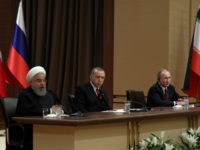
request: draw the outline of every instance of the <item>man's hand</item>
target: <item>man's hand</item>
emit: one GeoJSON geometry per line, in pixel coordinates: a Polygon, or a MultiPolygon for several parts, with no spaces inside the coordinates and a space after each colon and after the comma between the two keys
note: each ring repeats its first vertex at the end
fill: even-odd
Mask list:
{"type": "Polygon", "coordinates": [[[51,113],[56,114],[56,111],[62,106],[60,105],[53,105],[50,110],[51,110],[51,113]]]}

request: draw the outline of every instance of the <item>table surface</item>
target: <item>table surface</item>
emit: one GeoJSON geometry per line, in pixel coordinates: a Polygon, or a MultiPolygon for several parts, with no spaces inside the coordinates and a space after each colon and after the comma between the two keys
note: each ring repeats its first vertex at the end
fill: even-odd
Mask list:
{"type": "Polygon", "coordinates": [[[29,124],[42,124],[61,125],[67,125],[72,126],[83,125],[98,124],[115,122],[128,121],[140,119],[140,120],[143,119],[160,117],[184,115],[197,114],[199,114],[200,110],[200,107],[189,108],[189,110],[182,109],[178,110],[175,110],[171,107],[156,107],[158,108],[153,108],[149,111],[145,112],[132,112],[128,114],[121,112],[114,111],[114,112],[109,111],[107,112],[93,112],[85,113],[82,117],[78,116],[67,116],[60,118],[44,118],[41,116],[33,116],[17,117],[13,117],[13,121],[14,120],[20,123],[29,124]]]}

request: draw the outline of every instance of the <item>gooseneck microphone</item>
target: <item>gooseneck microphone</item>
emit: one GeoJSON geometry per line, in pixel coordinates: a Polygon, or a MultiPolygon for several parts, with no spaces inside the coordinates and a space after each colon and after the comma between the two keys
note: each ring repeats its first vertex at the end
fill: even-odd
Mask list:
{"type": "Polygon", "coordinates": [[[147,112],[151,110],[151,107],[148,107],[144,104],[138,101],[136,101],[130,100],[131,106],[131,107],[130,111],[134,112],[135,111],[143,111],[147,112]]]}

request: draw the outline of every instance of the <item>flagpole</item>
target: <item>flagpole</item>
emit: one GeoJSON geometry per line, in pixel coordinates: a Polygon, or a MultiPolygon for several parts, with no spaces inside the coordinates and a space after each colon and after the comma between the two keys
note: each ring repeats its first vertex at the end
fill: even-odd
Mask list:
{"type": "Polygon", "coordinates": [[[198,93],[199,89],[199,85],[198,87],[199,82],[199,78],[197,76],[196,89],[196,102],[199,102],[199,91],[198,93]]]}

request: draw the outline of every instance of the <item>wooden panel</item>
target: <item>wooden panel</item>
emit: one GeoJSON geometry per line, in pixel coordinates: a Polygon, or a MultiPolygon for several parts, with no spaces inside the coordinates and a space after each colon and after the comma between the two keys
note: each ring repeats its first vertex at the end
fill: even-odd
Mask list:
{"type": "Polygon", "coordinates": [[[105,69],[106,73],[106,79],[104,83],[104,86],[106,90],[110,101],[110,104],[112,107],[113,103],[112,97],[113,93],[113,52],[114,54],[113,50],[114,28],[114,0],[105,0],[104,3],[104,18],[103,23],[104,21],[103,41],[103,68],[105,69]]]}
{"type": "Polygon", "coordinates": [[[34,125],[34,135],[33,139],[34,143],[33,149],[35,150],[39,150],[39,149],[43,150],[47,149],[49,150],[54,149],[64,150],[68,149],[70,150],[74,150],[74,127],[60,126],[56,126],[38,125],[34,125]]]}
{"type": "Polygon", "coordinates": [[[169,33],[169,0],[115,0],[114,27],[114,83],[114,94],[125,94],[126,89],[134,89],[143,90],[146,96],[149,87],[156,79],[156,74],[158,70],[162,67],[168,67],[168,63],[169,33]]]}
{"type": "Polygon", "coordinates": [[[179,140],[179,136],[181,132],[182,131],[186,131],[184,130],[188,128],[188,123],[187,116],[183,116],[175,117],[176,116],[172,117],[172,116],[168,118],[168,117],[161,118],[159,117],[155,119],[148,119],[140,121],[139,122],[139,131],[138,131],[140,135],[139,138],[140,140],[147,137],[152,133],[157,134],[155,135],[160,135],[161,131],[163,131],[165,132],[165,136],[168,140],[168,138],[175,140],[173,141],[177,141],[179,140]]]}
{"type": "Polygon", "coordinates": [[[54,149],[64,150],[68,149],[73,150],[94,150],[92,149],[99,150],[128,150],[127,125],[124,121],[124,123],[106,124],[97,125],[85,126],[70,127],[66,126],[62,126],[42,125],[34,125],[34,145],[33,149],[36,150],[41,149],[56,150],[54,149]]]}

